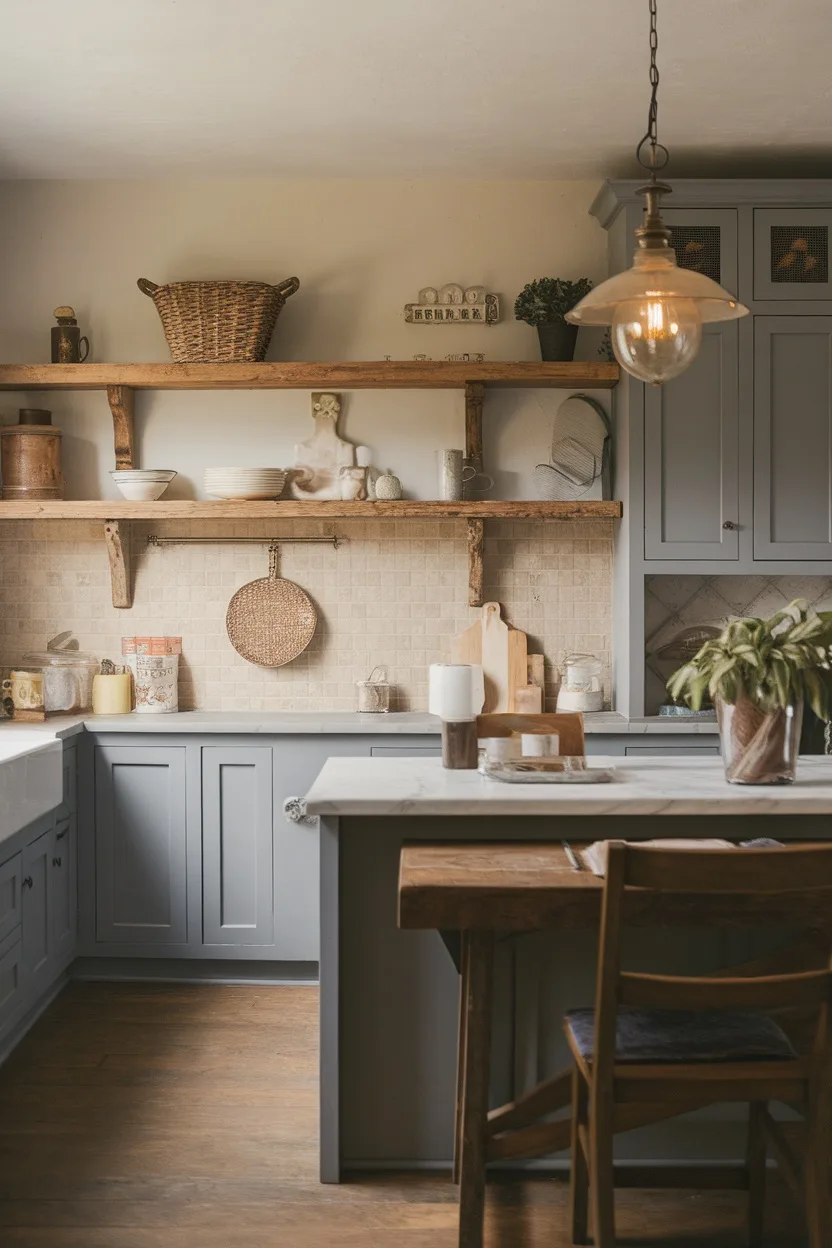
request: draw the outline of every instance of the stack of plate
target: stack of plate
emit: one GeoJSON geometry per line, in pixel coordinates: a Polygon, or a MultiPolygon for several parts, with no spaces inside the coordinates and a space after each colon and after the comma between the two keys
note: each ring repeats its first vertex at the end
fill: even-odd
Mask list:
{"type": "Polygon", "coordinates": [[[254,500],[275,499],[282,493],[287,475],[287,470],[272,468],[255,468],[230,467],[226,468],[208,468],[205,472],[204,483],[206,493],[215,497],[231,500],[254,500]]]}

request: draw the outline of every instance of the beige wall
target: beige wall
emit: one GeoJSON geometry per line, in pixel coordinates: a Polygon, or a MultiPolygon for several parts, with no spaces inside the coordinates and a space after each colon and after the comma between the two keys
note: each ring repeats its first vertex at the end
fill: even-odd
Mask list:
{"type": "MultiPolygon", "coordinates": [[[[296,273],[302,282],[278,323],[269,359],[406,359],[420,351],[440,360],[447,352],[484,351],[488,359],[538,358],[535,330],[513,320],[512,302],[527,279],[546,274],[599,279],[605,272],[605,234],[586,213],[597,186],[587,183],[280,181],[86,182],[0,183],[0,359],[21,362],[47,361],[52,308],[73,303],[96,360],[165,360],[167,349],[155,309],[134,285],[140,275],[158,282],[195,277],[237,277],[276,281],[296,273]],[[504,321],[493,328],[407,326],[401,310],[423,284],[482,283],[502,296],[504,321]]],[[[20,531],[26,562],[3,540],[0,653],[7,658],[60,627],[75,626],[85,646],[110,654],[120,634],[145,630],[183,632],[187,657],[186,700],[200,706],[319,706],[330,698],[346,708],[352,682],[375,662],[390,662],[405,706],[424,706],[425,663],[445,655],[442,637],[467,623],[464,526],[436,523],[374,531],[354,525],[329,526],[351,538],[338,555],[287,548],[283,566],[317,596],[322,616],[321,632],[307,659],[266,677],[238,660],[223,634],[224,605],[236,585],[259,573],[263,556],[247,547],[143,553],[139,534],[134,611],[112,612],[102,546],[88,525],[60,533],[38,526],[20,531]],[[364,629],[361,619],[395,620],[395,625],[364,629]]],[[[535,633],[552,661],[564,650],[591,644],[606,660],[609,647],[609,525],[519,526],[517,548],[509,525],[491,526],[491,587],[516,625],[535,633]]],[[[202,469],[218,463],[291,464],[294,444],[309,433],[309,397],[303,392],[217,393],[142,393],[136,402],[139,465],[178,469],[169,498],[202,497],[202,469]]],[[[463,406],[457,392],[356,392],[344,396],[343,435],[374,447],[379,465],[399,472],[409,497],[435,498],[435,451],[463,443],[463,406]]],[[[564,392],[501,391],[488,396],[485,436],[487,468],[496,476],[495,497],[533,497],[530,470],[548,454],[552,417],[564,392]]],[[[118,497],[111,480],[112,436],[103,394],[28,396],[32,404],[50,406],[63,429],[68,498],[118,497]]],[[[2,394],[0,420],[13,421],[26,396],[2,394]]],[[[579,354],[596,359],[595,341],[579,342],[579,354]]],[[[309,523],[293,531],[317,532],[309,523]]]]}

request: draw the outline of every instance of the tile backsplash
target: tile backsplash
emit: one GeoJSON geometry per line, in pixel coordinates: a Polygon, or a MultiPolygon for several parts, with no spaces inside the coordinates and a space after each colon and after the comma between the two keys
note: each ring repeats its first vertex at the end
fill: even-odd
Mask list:
{"type": "Polygon", "coordinates": [[[706,624],[720,626],[728,619],[741,616],[768,617],[798,597],[819,609],[832,610],[832,576],[730,576],[671,576],[655,575],[645,579],[645,635],[646,645],[645,708],[647,714],[655,714],[666,697],[664,682],[677,664],[660,661],[654,656],[683,628],[706,624]]]}
{"type": "MultiPolygon", "coordinates": [[[[319,610],[318,629],[309,650],[282,669],[263,669],[250,665],[233,650],[224,628],[228,601],[239,586],[268,573],[267,547],[247,544],[147,547],[147,537],[254,537],[269,532],[266,523],[163,522],[132,525],[134,604],[131,611],[112,608],[108,562],[100,524],[76,522],[60,527],[45,521],[5,522],[0,540],[0,663],[13,663],[60,631],[72,629],[82,649],[119,662],[121,635],[182,634],[180,707],[205,710],[353,710],[356,704],[355,683],[378,664],[386,664],[394,687],[393,710],[424,710],[427,706],[427,668],[431,662],[447,660],[450,636],[472,624],[477,613],[467,606],[467,543],[464,523],[450,520],[412,521],[280,522],[281,538],[338,534],[340,547],[283,544],[279,553],[279,572],[307,590],[319,610]]],[[[485,597],[503,602],[506,619],[529,634],[529,649],[546,654],[547,703],[553,710],[560,662],[569,651],[591,651],[602,659],[607,704],[609,700],[610,666],[612,521],[548,522],[489,521],[485,530],[485,597]]]]}

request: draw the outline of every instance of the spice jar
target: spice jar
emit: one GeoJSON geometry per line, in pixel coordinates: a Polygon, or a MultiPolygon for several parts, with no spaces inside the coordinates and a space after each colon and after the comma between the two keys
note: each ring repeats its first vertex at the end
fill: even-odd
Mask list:
{"type": "Polygon", "coordinates": [[[62,430],[51,425],[51,412],[46,410],[20,408],[18,424],[0,427],[0,469],[2,473],[2,499],[58,500],[63,498],[63,483],[61,459],[62,430]]]}

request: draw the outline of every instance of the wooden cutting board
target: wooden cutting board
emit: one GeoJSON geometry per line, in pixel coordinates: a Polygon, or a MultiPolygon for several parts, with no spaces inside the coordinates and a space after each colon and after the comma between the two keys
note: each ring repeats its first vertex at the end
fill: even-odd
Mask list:
{"type": "Polygon", "coordinates": [[[515,690],[528,684],[527,667],[527,635],[502,620],[500,603],[490,602],[482,605],[480,621],[451,640],[451,661],[457,663],[482,664],[485,678],[485,695],[484,712],[513,712],[515,708],[515,690]]]}

